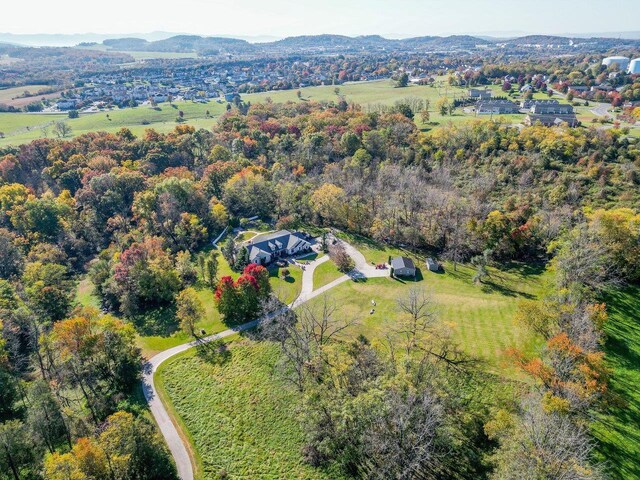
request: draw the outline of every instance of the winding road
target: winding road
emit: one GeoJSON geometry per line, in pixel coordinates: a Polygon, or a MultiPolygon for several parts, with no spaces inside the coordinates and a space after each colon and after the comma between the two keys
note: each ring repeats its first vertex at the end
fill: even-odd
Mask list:
{"type": "MultiPolygon", "coordinates": [[[[175,461],[178,474],[181,480],[193,480],[194,476],[192,463],[187,447],[184,442],[157,392],[154,382],[154,375],[161,364],[172,357],[193,348],[199,343],[206,343],[225,338],[256,327],[263,318],[259,318],[252,321],[196,341],[192,341],[163,351],[152,357],[145,365],[143,373],[143,391],[151,413],[155,419],[175,461]]],[[[329,260],[329,256],[324,256],[308,263],[303,271],[301,293],[287,308],[294,308],[328,291],[338,285],[352,279],[366,277],[383,277],[389,275],[389,270],[379,270],[366,262],[365,258],[357,249],[346,242],[338,240],[344,246],[347,253],[354,259],[355,269],[351,272],[319,288],[314,289],[313,282],[313,274],[317,266],[329,260]]]]}

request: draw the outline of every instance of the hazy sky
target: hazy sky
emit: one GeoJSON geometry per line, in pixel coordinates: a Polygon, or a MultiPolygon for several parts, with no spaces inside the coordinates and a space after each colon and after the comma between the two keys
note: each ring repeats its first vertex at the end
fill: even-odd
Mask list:
{"type": "Polygon", "coordinates": [[[30,0],[26,2],[5,0],[0,8],[0,32],[21,33],[120,33],[161,31],[180,32],[208,35],[283,36],[307,34],[336,33],[349,35],[378,34],[395,37],[437,34],[499,32],[570,33],[625,31],[640,31],[640,0],[380,0],[116,0],[30,0]]]}

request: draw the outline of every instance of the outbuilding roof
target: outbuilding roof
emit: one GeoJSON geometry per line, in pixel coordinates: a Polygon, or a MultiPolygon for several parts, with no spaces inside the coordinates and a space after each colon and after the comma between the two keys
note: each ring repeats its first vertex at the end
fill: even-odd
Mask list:
{"type": "Polygon", "coordinates": [[[392,268],[395,270],[407,268],[410,269],[415,269],[415,266],[413,262],[410,258],[404,257],[396,257],[392,259],[391,264],[392,268]]]}

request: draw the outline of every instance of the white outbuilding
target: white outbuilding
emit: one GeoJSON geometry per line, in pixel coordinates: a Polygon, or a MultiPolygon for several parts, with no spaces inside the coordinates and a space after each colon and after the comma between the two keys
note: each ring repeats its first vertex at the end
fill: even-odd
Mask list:
{"type": "Polygon", "coordinates": [[[637,58],[630,61],[628,69],[628,73],[633,74],[640,74],[640,58],[637,58]]]}

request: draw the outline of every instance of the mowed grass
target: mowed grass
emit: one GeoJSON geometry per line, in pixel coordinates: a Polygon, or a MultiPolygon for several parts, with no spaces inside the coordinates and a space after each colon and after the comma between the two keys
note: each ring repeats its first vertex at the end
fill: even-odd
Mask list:
{"type": "Polygon", "coordinates": [[[216,122],[217,117],[226,110],[226,104],[211,101],[205,104],[190,102],[181,102],[171,105],[167,103],[160,104],[157,109],[145,105],[134,108],[115,109],[107,112],[80,114],[79,118],[71,119],[65,114],[36,114],[0,113],[0,131],[5,133],[5,137],[0,140],[0,146],[24,143],[45,136],[41,128],[48,126],[49,130],[47,134],[49,138],[54,138],[54,133],[51,127],[54,122],[65,121],[72,129],[72,136],[98,131],[116,132],[122,128],[127,127],[136,135],[142,135],[146,129],[153,128],[164,133],[171,131],[179,124],[176,120],[179,115],[179,111],[183,111],[183,123],[199,128],[210,129],[216,122]]]}
{"type": "Polygon", "coordinates": [[[597,460],[604,462],[610,478],[630,480],[640,479],[640,314],[640,288],[632,287],[622,291],[611,292],[604,298],[610,315],[605,327],[607,337],[605,347],[607,364],[611,370],[610,389],[613,398],[606,407],[605,411],[596,415],[596,420],[592,426],[592,432],[597,441],[597,460]]]}
{"type": "MultiPolygon", "coordinates": [[[[377,278],[359,282],[349,281],[339,285],[327,292],[326,297],[337,308],[336,315],[340,318],[358,322],[349,335],[362,334],[373,340],[381,340],[394,329],[400,313],[397,303],[398,299],[406,296],[411,288],[421,288],[431,297],[439,321],[451,326],[454,336],[465,352],[485,362],[487,372],[514,377],[515,371],[505,353],[508,348],[517,348],[531,354],[540,342],[527,330],[514,323],[513,318],[519,301],[536,298],[544,288],[547,275],[542,270],[523,267],[502,271],[491,269],[491,277],[484,285],[475,285],[472,280],[474,269],[459,264],[456,272],[450,264],[445,263],[445,272],[440,274],[421,270],[418,281],[377,278]]],[[[324,301],[321,296],[309,302],[312,309],[324,301]]]]}
{"type": "Polygon", "coordinates": [[[334,262],[329,260],[319,265],[318,265],[314,271],[313,278],[313,286],[314,290],[328,284],[344,275],[343,273],[338,270],[334,262]]]}
{"type": "Polygon", "coordinates": [[[201,480],[227,479],[338,479],[336,475],[305,465],[301,453],[304,437],[296,416],[300,397],[275,371],[279,348],[269,343],[258,343],[242,340],[233,343],[229,349],[229,358],[222,363],[207,363],[193,350],[171,359],[161,366],[156,375],[156,384],[163,399],[167,400],[173,413],[179,417],[181,425],[185,428],[196,452],[197,478],[201,480]]]}

